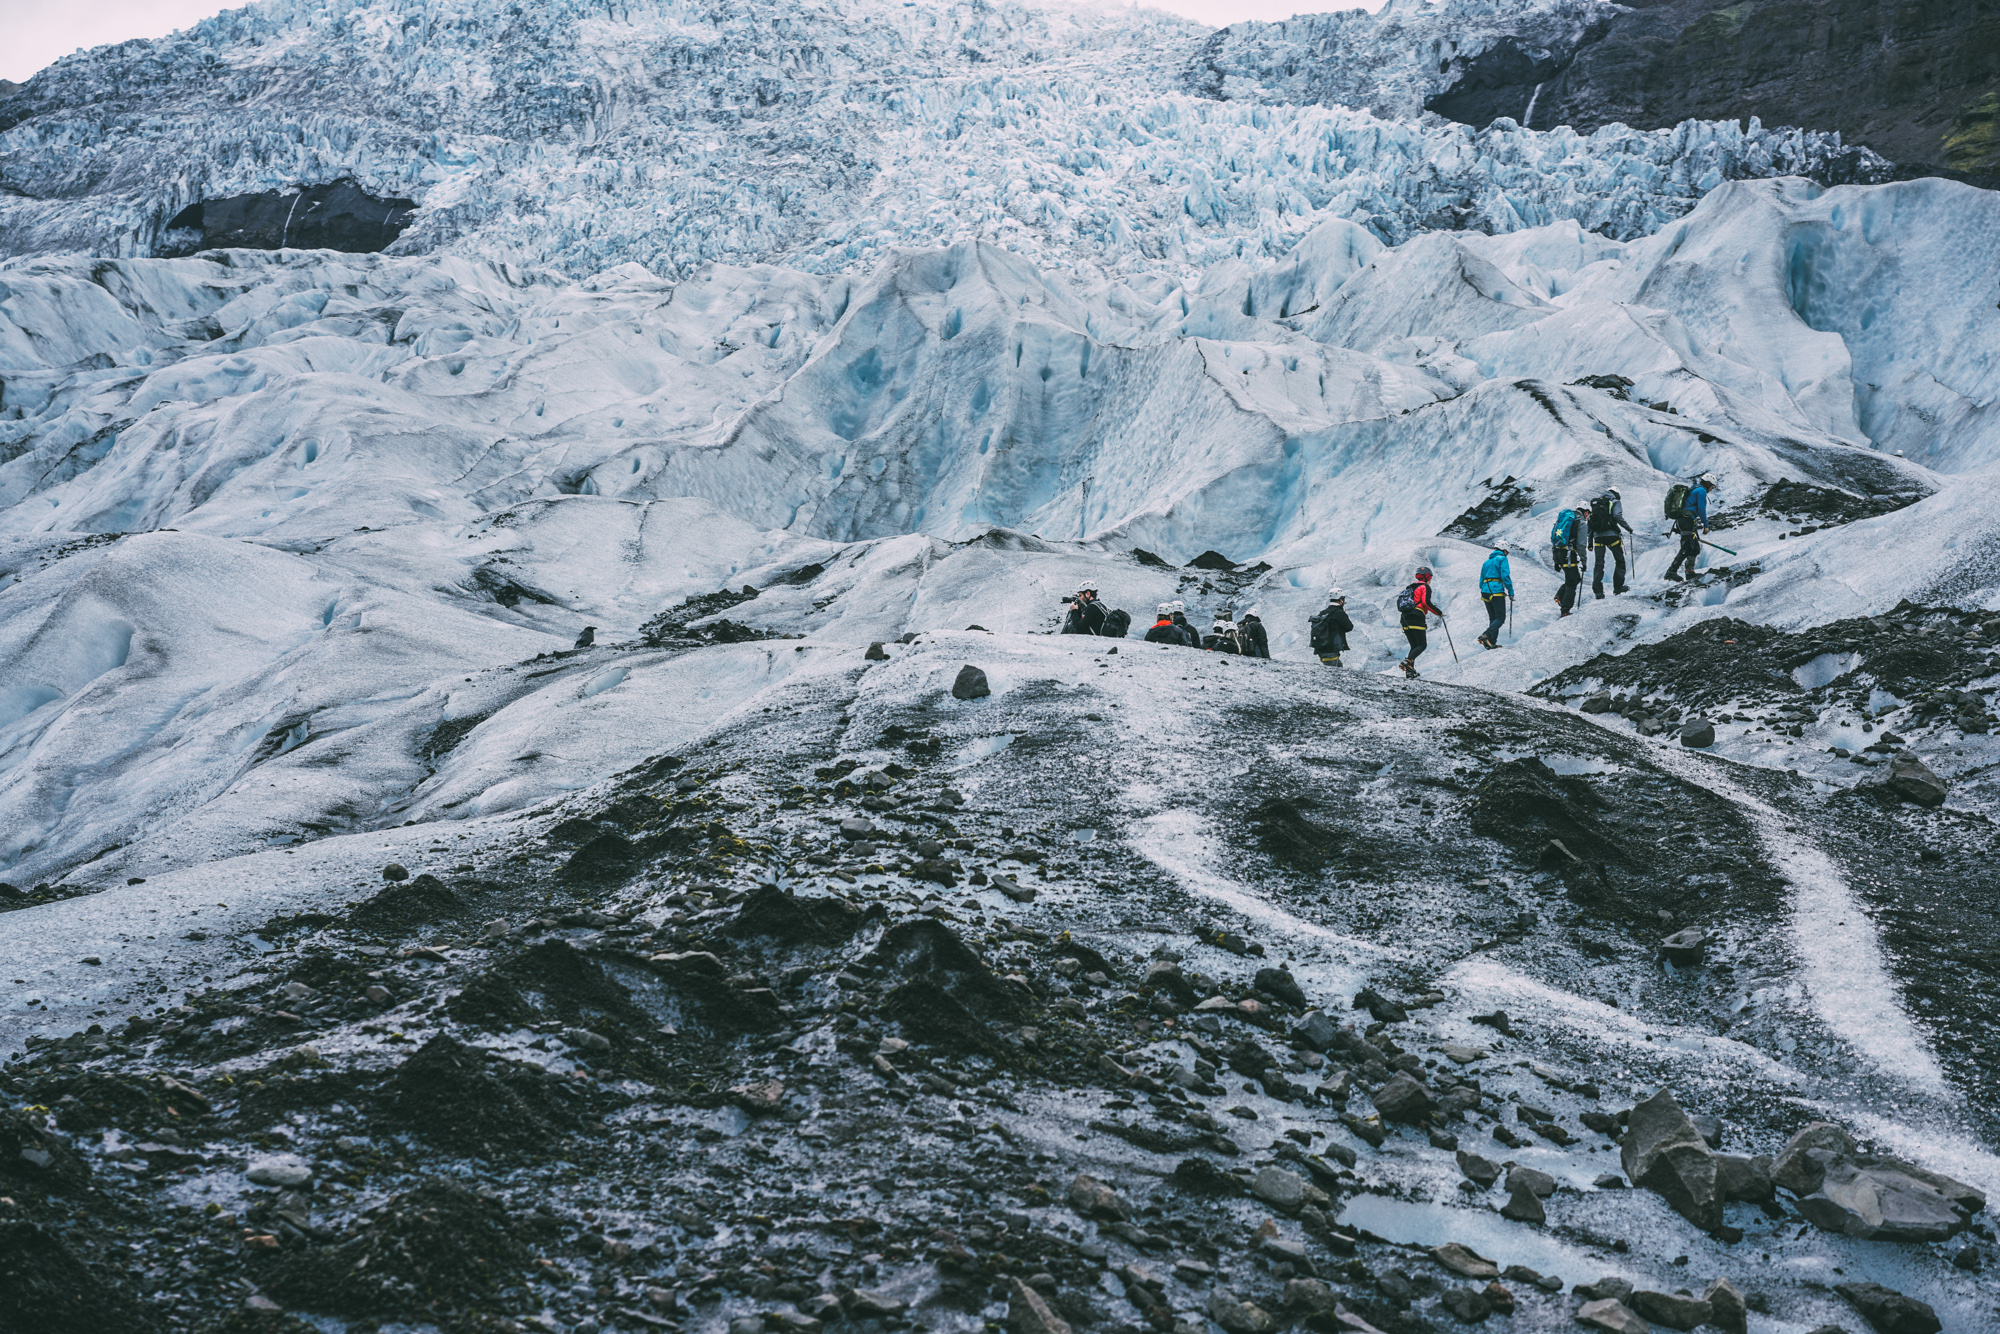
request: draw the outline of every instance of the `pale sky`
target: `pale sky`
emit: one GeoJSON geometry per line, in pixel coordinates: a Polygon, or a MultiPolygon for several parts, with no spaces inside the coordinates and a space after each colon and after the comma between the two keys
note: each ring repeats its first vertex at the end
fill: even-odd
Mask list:
{"type": "MultiPolygon", "coordinates": [[[[232,6],[215,0],[0,0],[0,77],[20,83],[51,62],[76,50],[143,37],[162,36],[232,6]]],[[[1151,7],[1168,10],[1215,27],[1241,21],[1283,19],[1294,14],[1356,8],[1377,9],[1385,0],[1151,0],[1151,7]]]]}

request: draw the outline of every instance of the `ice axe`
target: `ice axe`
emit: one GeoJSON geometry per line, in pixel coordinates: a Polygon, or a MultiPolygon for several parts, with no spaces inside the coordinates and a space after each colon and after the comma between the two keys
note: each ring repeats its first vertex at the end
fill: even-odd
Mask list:
{"type": "Polygon", "coordinates": [[[1456,652],[1455,647],[1450,634],[1448,620],[1440,613],[1440,619],[1441,625],[1447,636],[1447,642],[1452,651],[1455,663],[1459,663],[1459,658],[1456,652]]]}
{"type": "Polygon", "coordinates": [[[1740,554],[1731,549],[1712,542],[1705,538],[1700,538],[1699,541],[1703,544],[1724,552],[1733,556],[1740,554]]]}

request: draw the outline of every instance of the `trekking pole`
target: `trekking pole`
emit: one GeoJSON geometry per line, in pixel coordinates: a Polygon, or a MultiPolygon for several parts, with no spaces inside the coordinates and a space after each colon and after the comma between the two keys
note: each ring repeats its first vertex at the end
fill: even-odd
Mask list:
{"type": "Polygon", "coordinates": [[[1459,662],[1459,658],[1456,652],[1455,647],[1450,634],[1448,620],[1441,616],[1440,618],[1441,624],[1445,631],[1447,636],[1447,641],[1453,654],[1455,664],[1459,662]]]}
{"type": "Polygon", "coordinates": [[[1722,551],[1733,556],[1739,555],[1736,551],[1712,542],[1705,538],[1699,539],[1702,544],[1722,551]]]}

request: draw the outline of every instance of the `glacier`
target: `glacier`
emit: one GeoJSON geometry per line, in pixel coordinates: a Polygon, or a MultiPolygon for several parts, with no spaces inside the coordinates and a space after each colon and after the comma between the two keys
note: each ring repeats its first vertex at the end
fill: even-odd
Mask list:
{"type": "Polygon", "coordinates": [[[1725,180],[1794,174],[1887,180],[1889,164],[1817,131],[1715,121],[1659,130],[1527,131],[1505,118],[1479,131],[1420,114],[1437,51],[1474,50],[1508,18],[1571,26],[1603,6],[1465,3],[1251,26],[1261,44],[1230,48],[1245,70],[1218,80],[1199,58],[1208,30],[1165,14],[1112,7],[761,1],[726,8],[680,0],[603,5],[563,0],[527,8],[389,0],[328,5],[284,1],[228,11],[165,39],[104,48],[59,60],[0,106],[0,254],[156,255],[178,244],[169,224],[195,202],[353,181],[376,198],[410,197],[420,205],[392,250],[555,268],[577,278],[630,262],[677,280],[707,262],[774,263],[826,275],[867,270],[894,249],[983,240],[1045,267],[1098,277],[1166,273],[1184,282],[1220,260],[1274,261],[1328,219],[1350,219],[1392,244],[1431,228],[1512,231],[1567,219],[1623,240],[1655,231],[1725,180]],[[1313,87],[1293,87],[1278,69],[1315,70],[1313,87]]]}
{"type": "MultiPolygon", "coordinates": [[[[1990,705],[2000,642],[2000,194],[1893,170],[1815,129],[1694,121],[1666,131],[1471,128],[1422,112],[1461,61],[1506,34],[1566,42],[1612,7],[1589,0],[1452,0],[1211,32],[1151,10],[976,3],[508,4],[267,0],[168,37],[63,59],[0,110],[0,953],[0,1077],[1,1201],[15,1210],[36,1152],[73,1154],[153,1228],[96,1290],[140,1294],[98,1327],[198,1329],[288,1306],[331,1330],[365,1268],[301,1296],[296,1268],[385,1228],[420,1180],[474,1181],[546,1265],[479,1306],[525,1330],[794,1328],[907,1299],[909,1325],[942,1334],[1010,1311],[984,1280],[935,1303],[937,1246],[1010,1247],[1092,1328],[1250,1326],[1228,1292],[1267,1306],[1292,1234],[1357,1252],[1318,1273],[1388,1328],[1399,1267],[1452,1240],[1576,1285],[1756,1283],[1758,1334],[1849,1318],[1835,1284],[1862,1277],[1922,1297],[1950,1328],[1979,1328],[1999,1298],[1984,1232],[1918,1246],[1808,1230],[1784,1202],[1731,1201],[1712,1229],[1605,1178],[1617,1133],[1536,1129],[1613,1112],[1670,1085],[1734,1153],[1771,1153],[1812,1120],[1988,1192],[2000,1189],[1989,870],[2000,777],[1990,705]],[[382,1089],[458,1059],[587,1114],[530,1159],[435,1149],[382,1089]],[[332,196],[416,203],[386,250],[203,249],[168,225],[194,202],[344,183],[332,196]],[[1056,635],[1065,596],[1087,583],[1144,626],[1158,604],[1262,618],[1272,661],[1056,635]],[[1558,614],[1550,521],[1613,486],[1624,495],[1632,590],[1558,614]],[[1367,1109],[1382,1080],[1289,1039],[1288,994],[1307,996],[1464,1114],[1405,1129],[1367,1109]],[[954,1056],[924,1034],[958,1002],[891,988],[907,940],[1013,1017],[954,1056]],[[1459,1141],[1557,1180],[1545,1227],[1502,1216],[1450,1157],[1459,1141]],[[1667,581],[1666,490],[1697,471],[1717,477],[1715,541],[1688,582],[1667,581]],[[1450,616],[1409,682],[1395,597],[1428,564],[1450,616]],[[1476,650],[1478,568],[1506,550],[1518,595],[1500,652],[1476,650]],[[1145,1203],[1116,1229],[1062,1208],[1073,1171],[1094,1172],[1145,1203]],[[208,1099],[195,1125],[90,1122],[127,1079],[183,1112],[208,1099]],[[1876,780],[1904,747],[1950,788],[1936,807],[1902,805],[1876,780]],[[1306,621],[1339,587],[1357,626],[1337,670],[1310,651],[1306,621]],[[1219,1276],[1113,1282],[1167,1236],[1219,1276]],[[315,1171],[309,1191],[246,1187],[249,1162],[281,1146],[315,1171]],[[391,930],[357,923],[407,892],[448,906],[391,930]],[[1326,1212],[1272,1203],[1295,1169],[1326,1212]],[[1409,1001],[1403,1020],[1372,1019],[1366,987],[1409,1001]],[[1698,964],[1660,944],[1690,926],[1707,933],[1698,964]],[[1683,704],[1714,743],[1679,743],[1683,704]]],[[[1575,1302],[1508,1269],[1517,1329],[1567,1326],[1575,1302]]],[[[1445,1321],[1439,1284],[1406,1300],[1445,1321]]]]}

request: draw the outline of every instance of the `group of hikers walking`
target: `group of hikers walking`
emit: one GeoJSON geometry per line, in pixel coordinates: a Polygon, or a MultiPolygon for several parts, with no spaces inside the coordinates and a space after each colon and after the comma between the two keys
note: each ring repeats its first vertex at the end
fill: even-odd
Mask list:
{"type": "MultiPolygon", "coordinates": [[[[1269,658],[1268,633],[1255,610],[1247,611],[1239,623],[1226,611],[1216,613],[1210,632],[1205,635],[1187,620],[1184,601],[1160,602],[1157,621],[1143,636],[1147,642],[1182,646],[1255,658],[1269,658]]],[[[1065,602],[1069,608],[1061,633],[1124,638],[1130,623],[1129,615],[1121,610],[1106,610],[1099,599],[1095,584],[1086,582],[1065,602]]]]}
{"type": "MultiPolygon", "coordinates": [[[[1552,563],[1564,582],[1554,598],[1562,618],[1572,615],[1580,593],[1584,569],[1593,551],[1592,588],[1595,599],[1603,600],[1606,557],[1612,558],[1612,594],[1627,593],[1627,562],[1622,534],[1635,532],[1625,519],[1619,490],[1609,488],[1586,504],[1560,509],[1551,528],[1552,563]]],[[[1204,637],[1188,622],[1182,601],[1159,603],[1157,622],[1144,634],[1147,642],[1183,646],[1269,659],[1267,632],[1254,610],[1236,623],[1226,611],[1217,614],[1212,631],[1204,637]]],[[[1669,489],[1663,511],[1680,539],[1679,549],[1665,575],[1669,580],[1692,578],[1708,520],[1708,499],[1715,490],[1714,478],[1704,474],[1669,489]]],[[[1421,565],[1395,602],[1409,653],[1398,665],[1407,677],[1417,677],[1416,661],[1428,648],[1428,619],[1434,616],[1449,629],[1432,587],[1433,570],[1421,565]]],[[[1515,591],[1506,550],[1495,546],[1481,564],[1479,590],[1489,624],[1476,640],[1486,650],[1498,649],[1515,591]]],[[[1310,648],[1323,664],[1339,666],[1355,624],[1346,610],[1347,594],[1337,587],[1330,590],[1328,604],[1309,619],[1310,648]]],[[[1123,611],[1107,612],[1097,600],[1097,588],[1088,583],[1066,602],[1070,608],[1061,633],[1124,636],[1130,619],[1123,611]]]]}

